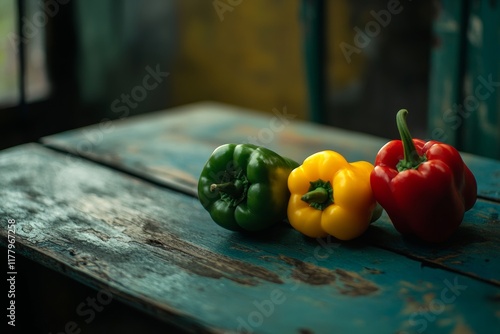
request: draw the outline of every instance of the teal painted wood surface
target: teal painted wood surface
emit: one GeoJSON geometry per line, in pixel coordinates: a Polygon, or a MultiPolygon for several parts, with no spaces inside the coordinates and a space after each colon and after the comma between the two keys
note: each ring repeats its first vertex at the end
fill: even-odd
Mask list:
{"type": "Polygon", "coordinates": [[[491,159],[465,153],[462,153],[462,158],[473,172],[478,184],[478,197],[495,201],[500,201],[500,161],[495,159],[491,159]]]}
{"type": "MultiPolygon", "coordinates": [[[[43,138],[42,143],[79,156],[83,156],[170,186],[176,187],[194,195],[198,176],[206,160],[217,146],[229,142],[248,142],[267,147],[298,161],[302,161],[309,155],[321,150],[329,149],[338,151],[350,161],[363,160],[373,162],[378,151],[389,139],[381,138],[332,127],[318,125],[296,120],[298,116],[284,107],[268,115],[253,112],[247,109],[216,103],[203,102],[156,113],[70,131],[43,138]]],[[[500,161],[482,158],[469,154],[463,154],[479,183],[478,196],[493,200],[500,200],[500,161]]]]}
{"type": "MultiPolygon", "coordinates": [[[[458,273],[428,266],[423,262],[366,243],[362,240],[341,244],[333,240],[311,240],[283,225],[258,238],[227,231],[214,224],[195,198],[93,163],[32,144],[3,151],[0,155],[1,216],[16,220],[18,252],[97,289],[106,288],[117,298],[192,332],[231,332],[242,331],[262,333],[410,333],[489,332],[500,326],[500,286],[458,273]]],[[[2,246],[6,245],[6,229],[0,231],[2,246]]]]}
{"type": "Polygon", "coordinates": [[[364,242],[402,254],[421,261],[426,265],[440,267],[459,272],[465,275],[489,282],[500,286],[500,260],[498,256],[500,252],[500,204],[479,200],[474,208],[466,213],[463,222],[455,235],[445,243],[436,245],[423,244],[403,237],[393,228],[389,218],[384,213],[381,219],[377,220],[363,237],[364,242]]]}
{"type": "MultiPolygon", "coordinates": [[[[252,142],[269,147],[282,154],[301,161],[310,154],[326,149],[338,150],[351,161],[360,160],[373,161],[376,153],[388,140],[328,127],[293,121],[291,114],[280,131],[271,132],[271,128],[278,128],[274,122],[276,116],[263,116],[240,109],[218,104],[203,104],[182,107],[174,112],[167,112],[135,118],[118,125],[90,150],[79,150],[89,138],[97,136],[92,134],[97,127],[68,132],[46,138],[42,141],[51,146],[109,164],[115,168],[136,174],[146,179],[179,189],[196,197],[197,178],[203,166],[215,147],[226,142],[252,142]]],[[[428,247],[402,240],[385,215],[374,226],[378,228],[377,237],[371,236],[366,240],[373,245],[401,253],[414,258],[425,259],[426,263],[452,270],[500,285],[500,261],[495,254],[500,253],[500,230],[498,222],[499,208],[496,204],[488,204],[490,200],[498,201],[500,197],[500,161],[463,154],[465,159],[478,179],[479,194],[488,200],[479,200],[474,210],[467,213],[461,229],[448,244],[437,247],[428,247]]]]}

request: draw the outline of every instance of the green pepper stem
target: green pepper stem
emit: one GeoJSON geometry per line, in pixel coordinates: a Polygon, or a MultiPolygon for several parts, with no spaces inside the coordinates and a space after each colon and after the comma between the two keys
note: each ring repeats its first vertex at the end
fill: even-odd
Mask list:
{"type": "Polygon", "coordinates": [[[236,198],[241,196],[243,192],[243,188],[240,183],[241,182],[224,182],[226,183],[215,184],[211,184],[210,187],[210,191],[213,192],[217,190],[224,193],[229,195],[232,197],[236,198]]]}
{"type": "Polygon", "coordinates": [[[420,156],[418,153],[407,125],[406,120],[408,113],[407,109],[402,109],[397,113],[396,120],[397,126],[403,145],[404,152],[404,156],[403,160],[400,160],[397,166],[398,171],[401,172],[405,170],[418,168],[419,165],[426,160],[426,156],[420,156]]]}
{"type": "Polygon", "coordinates": [[[301,199],[302,200],[310,204],[313,203],[324,203],[329,197],[328,191],[321,187],[319,187],[315,189],[311,191],[310,191],[302,196],[301,199]]]}
{"type": "Polygon", "coordinates": [[[220,199],[225,202],[231,207],[235,207],[245,200],[248,192],[249,184],[245,174],[241,170],[237,172],[231,172],[226,171],[227,174],[221,179],[220,183],[215,183],[211,184],[209,188],[210,192],[216,192],[220,199]]]}

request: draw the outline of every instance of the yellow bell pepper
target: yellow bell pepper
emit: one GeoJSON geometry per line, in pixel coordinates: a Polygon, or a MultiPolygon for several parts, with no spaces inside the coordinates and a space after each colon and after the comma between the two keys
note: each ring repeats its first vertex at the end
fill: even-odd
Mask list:
{"type": "Polygon", "coordinates": [[[371,222],[379,218],[382,211],[376,202],[370,186],[370,175],[374,167],[371,163],[364,161],[348,163],[343,156],[336,152],[329,150],[325,150],[314,154],[305,159],[302,165],[294,169],[288,177],[288,187],[291,194],[287,210],[288,220],[295,229],[308,236],[316,238],[330,235],[342,240],[351,240],[363,234],[367,229],[371,222]]]}

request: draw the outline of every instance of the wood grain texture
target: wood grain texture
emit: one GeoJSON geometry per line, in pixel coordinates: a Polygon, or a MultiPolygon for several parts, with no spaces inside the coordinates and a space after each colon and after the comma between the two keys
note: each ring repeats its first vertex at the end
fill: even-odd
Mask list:
{"type": "Polygon", "coordinates": [[[500,286],[500,260],[496,254],[500,254],[500,222],[499,218],[500,204],[484,201],[478,201],[473,210],[466,212],[463,222],[455,234],[447,241],[438,245],[426,244],[403,237],[395,230],[385,212],[381,218],[374,223],[363,238],[367,243],[405,255],[423,262],[423,265],[442,267],[468,275],[500,286]]]}
{"type": "MultiPolygon", "coordinates": [[[[386,139],[327,126],[323,126],[297,120],[297,115],[285,107],[280,110],[275,109],[272,115],[267,117],[243,108],[217,103],[205,102],[184,106],[169,110],[112,122],[99,124],[42,138],[42,143],[52,147],[110,165],[114,167],[184,191],[194,195],[198,177],[203,165],[216,147],[228,142],[243,143],[248,142],[267,147],[300,162],[317,151],[329,149],[337,151],[345,156],[349,161],[364,160],[373,162],[378,151],[390,139],[386,139]]],[[[462,155],[477,178],[479,196],[493,200],[500,200],[500,161],[467,154],[462,155]]]]}
{"type": "MultiPolygon", "coordinates": [[[[225,142],[255,142],[299,161],[311,154],[321,150],[330,149],[338,151],[350,161],[361,160],[374,161],[375,155],[388,140],[334,128],[294,121],[293,114],[285,110],[275,111],[275,119],[251,113],[246,110],[213,103],[204,103],[180,108],[171,112],[162,112],[123,121],[93,145],[88,144],[91,138],[99,138],[98,126],[60,134],[42,139],[47,145],[111,165],[116,168],[177,189],[196,197],[197,177],[214,148],[225,142]]],[[[385,215],[373,226],[380,227],[377,237],[369,238],[371,244],[398,252],[414,258],[425,259],[428,263],[484,279],[497,284],[500,280],[500,260],[494,255],[500,251],[500,230],[498,222],[499,205],[480,200],[474,209],[466,214],[462,227],[446,246],[431,247],[403,241],[385,215]]],[[[463,153],[464,159],[473,171],[478,181],[480,197],[498,201],[500,197],[500,162],[463,153]]]]}
{"type": "MultiPolygon", "coordinates": [[[[398,332],[415,333],[425,331],[436,333],[467,329],[478,332],[500,326],[499,287],[461,274],[431,267],[393,252],[370,246],[363,242],[339,243],[333,240],[309,240],[285,225],[276,227],[265,236],[257,237],[227,231],[212,222],[208,214],[194,198],[92,163],[31,144],[4,151],[0,155],[1,216],[16,219],[16,250],[24,255],[93,287],[109,289],[115,297],[190,331],[227,332],[246,330],[261,333],[287,332],[291,333],[398,332]]],[[[1,229],[1,244],[6,245],[6,229],[1,229]]]]}

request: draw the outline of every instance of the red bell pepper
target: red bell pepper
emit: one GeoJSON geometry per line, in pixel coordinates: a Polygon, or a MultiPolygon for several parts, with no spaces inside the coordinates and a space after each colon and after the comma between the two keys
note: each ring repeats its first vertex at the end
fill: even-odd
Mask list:
{"type": "Polygon", "coordinates": [[[407,110],[403,109],[398,112],[396,119],[401,140],[394,140],[389,142],[380,149],[375,160],[375,167],[370,176],[370,181],[373,193],[377,202],[384,208],[397,231],[404,235],[414,236],[422,240],[430,242],[442,242],[449,238],[462,222],[465,212],[473,207],[477,196],[477,184],[473,174],[463,161],[458,151],[452,146],[435,141],[425,142],[419,139],[412,139],[406,123],[407,110]]]}

